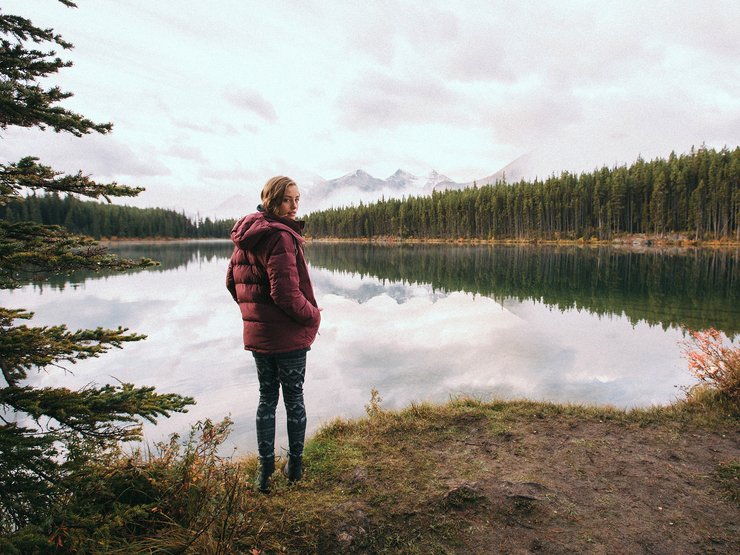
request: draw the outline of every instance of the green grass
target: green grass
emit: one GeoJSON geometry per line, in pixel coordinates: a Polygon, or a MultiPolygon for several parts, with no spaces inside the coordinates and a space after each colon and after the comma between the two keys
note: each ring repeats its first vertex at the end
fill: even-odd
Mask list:
{"type": "Polygon", "coordinates": [[[724,462],[719,464],[716,470],[716,477],[720,484],[726,496],[736,503],[740,504],[740,459],[724,462]]]}
{"type": "MultiPolygon", "coordinates": [[[[110,552],[176,552],[185,548],[204,554],[251,552],[270,553],[332,553],[343,552],[402,553],[443,553],[456,546],[488,509],[473,490],[450,490],[459,481],[474,481],[497,456],[496,449],[510,448],[512,456],[527,456],[534,447],[524,441],[523,426],[535,430],[544,421],[565,428],[585,423],[611,423],[634,429],[654,428],[662,439],[686,429],[736,428],[740,412],[719,398],[706,396],[699,402],[678,402],[671,406],[623,411],[610,407],[457,397],[444,404],[414,403],[401,411],[385,411],[376,392],[367,408],[368,416],[353,421],[336,419],[326,424],[305,444],[305,480],[290,485],[280,472],[280,464],[272,480],[272,494],[256,493],[253,482],[259,466],[255,455],[235,461],[218,458],[216,451],[227,435],[223,426],[217,434],[208,425],[183,449],[171,444],[156,454],[107,462],[91,478],[120,493],[135,485],[142,493],[129,507],[118,506],[114,515],[102,519],[88,534],[65,536],[65,547],[94,552],[95,545],[110,552]],[[497,443],[484,461],[465,452],[479,453],[488,446],[487,441],[497,443]],[[115,488],[105,481],[116,478],[115,488]]],[[[734,459],[718,466],[715,479],[727,496],[737,503],[740,463],[734,459]]],[[[604,438],[575,439],[565,446],[577,452],[604,448],[604,438]]],[[[535,477],[521,475],[521,482],[535,481],[535,477]]]]}

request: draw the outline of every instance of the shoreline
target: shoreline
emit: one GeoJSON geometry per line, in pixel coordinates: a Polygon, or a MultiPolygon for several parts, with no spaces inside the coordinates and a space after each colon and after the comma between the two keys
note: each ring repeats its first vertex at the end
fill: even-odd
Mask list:
{"type": "Polygon", "coordinates": [[[661,237],[645,235],[629,235],[608,240],[590,239],[494,239],[464,238],[452,239],[400,238],[391,236],[383,237],[374,237],[369,239],[329,237],[315,238],[308,236],[306,242],[327,243],[336,243],[388,245],[431,245],[474,246],[478,245],[493,246],[525,246],[529,247],[544,246],[590,248],[609,247],[640,252],[672,250],[672,251],[707,250],[733,250],[740,249],[740,242],[726,240],[716,241],[696,241],[673,237],[661,237]]]}
{"type": "MultiPolygon", "coordinates": [[[[305,236],[306,242],[393,245],[450,245],[471,246],[475,245],[506,246],[545,246],[610,247],[640,250],[650,250],[675,249],[679,250],[702,249],[720,250],[725,249],[740,249],[740,242],[725,239],[708,241],[688,239],[681,235],[659,236],[637,234],[606,239],[496,239],[464,238],[453,239],[400,237],[392,236],[378,236],[370,238],[315,237],[305,236]]],[[[232,241],[228,238],[173,238],[163,237],[141,238],[114,238],[100,238],[97,242],[104,245],[126,244],[179,243],[228,243],[232,241]]]]}
{"type": "Polygon", "coordinates": [[[195,243],[231,243],[231,239],[227,238],[184,238],[162,237],[154,237],[150,238],[103,238],[95,240],[100,244],[105,245],[132,244],[150,244],[159,243],[163,244],[172,243],[186,243],[190,242],[195,243]]]}

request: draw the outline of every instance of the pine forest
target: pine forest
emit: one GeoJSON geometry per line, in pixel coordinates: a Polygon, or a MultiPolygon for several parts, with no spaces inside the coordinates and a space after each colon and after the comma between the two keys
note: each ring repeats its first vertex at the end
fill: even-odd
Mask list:
{"type": "Polygon", "coordinates": [[[213,220],[209,218],[192,220],[183,213],[161,208],[140,208],[80,200],[71,195],[61,196],[56,193],[39,195],[33,194],[23,198],[18,198],[0,207],[0,218],[9,222],[31,221],[45,225],[60,225],[72,232],[90,236],[96,239],[107,238],[181,238],[185,239],[210,238],[227,238],[235,220],[213,220]]]}
{"type": "Polygon", "coordinates": [[[564,240],[592,239],[607,240],[624,235],[645,234],[657,236],[680,235],[696,241],[740,240],[740,148],[715,150],[702,147],[683,155],[670,154],[669,159],[638,160],[630,166],[607,168],[577,175],[566,172],[543,180],[524,181],[508,184],[504,181],[460,190],[434,191],[431,196],[382,200],[372,204],[330,209],[310,214],[307,220],[307,234],[315,238],[369,238],[391,237],[403,239],[564,240]]]}

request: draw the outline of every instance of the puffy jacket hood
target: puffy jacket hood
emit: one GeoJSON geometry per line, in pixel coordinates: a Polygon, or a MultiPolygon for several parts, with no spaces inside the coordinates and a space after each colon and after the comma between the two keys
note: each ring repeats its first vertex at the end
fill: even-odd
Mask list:
{"type": "Polygon", "coordinates": [[[258,211],[243,217],[233,227],[231,233],[231,239],[236,246],[243,250],[250,250],[265,237],[265,235],[275,230],[279,230],[288,231],[301,245],[304,241],[301,234],[304,226],[304,222],[276,216],[265,211],[260,208],[258,211]]]}

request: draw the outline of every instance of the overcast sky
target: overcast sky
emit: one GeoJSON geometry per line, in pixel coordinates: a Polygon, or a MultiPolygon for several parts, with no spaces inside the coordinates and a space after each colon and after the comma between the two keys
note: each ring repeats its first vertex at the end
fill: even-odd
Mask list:
{"type": "Polygon", "coordinates": [[[529,154],[534,174],[582,171],[682,152],[703,143],[716,148],[740,145],[740,1],[537,1],[269,0],[78,0],[78,9],[69,9],[53,0],[2,0],[2,11],[28,17],[39,26],[52,27],[76,47],[63,55],[75,63],[52,80],[76,95],[64,105],[97,121],[114,123],[113,134],[81,138],[18,129],[6,130],[0,139],[0,160],[6,162],[31,153],[61,170],[91,173],[95,179],[148,187],[137,203],[206,211],[234,193],[257,193],[266,179],[274,174],[292,175],[307,192],[316,177],[332,179],[360,168],[383,179],[399,168],[423,177],[434,169],[461,183],[490,175],[521,155],[529,154]]]}

